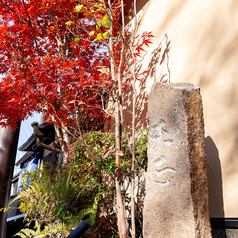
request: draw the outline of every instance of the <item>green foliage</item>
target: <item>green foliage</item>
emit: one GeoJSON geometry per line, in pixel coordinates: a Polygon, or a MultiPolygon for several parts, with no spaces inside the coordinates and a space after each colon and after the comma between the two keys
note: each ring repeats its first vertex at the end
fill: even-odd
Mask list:
{"type": "MultiPolygon", "coordinates": [[[[87,185],[88,187],[91,180],[95,185],[95,177],[99,176],[103,176],[101,172],[103,171],[110,174],[114,173],[116,168],[115,159],[115,134],[108,132],[105,133],[98,131],[94,132],[90,132],[83,135],[83,139],[82,137],[71,146],[69,151],[71,155],[68,158],[68,164],[74,167],[75,172],[80,172],[87,176],[87,185]]],[[[147,130],[143,129],[137,134],[136,143],[136,148],[135,148],[137,168],[142,168],[146,170],[147,166],[147,143],[148,139],[147,134],[147,130]]],[[[132,155],[132,151],[130,139],[128,133],[122,134],[122,151],[123,153],[121,167],[123,173],[130,173],[130,164],[132,155]]]]}
{"type": "Polygon", "coordinates": [[[108,15],[104,15],[106,16],[101,20],[97,22],[97,27],[102,27],[100,26],[107,28],[109,28],[111,23],[108,17],[108,15]]]}
{"type": "Polygon", "coordinates": [[[33,236],[37,235],[35,234],[37,233],[33,230],[28,228],[24,228],[26,229],[23,229],[19,232],[14,235],[15,236],[20,236],[21,238],[25,238],[33,236]]]}
{"type": "Polygon", "coordinates": [[[139,168],[143,168],[146,172],[147,168],[147,161],[148,163],[147,152],[148,136],[147,132],[148,133],[147,129],[143,129],[145,130],[139,130],[141,131],[137,134],[136,145],[135,151],[136,153],[136,164],[137,164],[139,168]]]}
{"type": "MultiPolygon", "coordinates": [[[[73,218],[71,223],[67,224],[62,222],[57,222],[46,225],[41,229],[41,225],[40,224],[36,219],[34,229],[24,228],[14,236],[20,236],[21,238],[36,237],[45,237],[45,235],[52,235],[55,237],[66,237],[72,232],[72,228],[74,228],[80,224],[82,219],[87,216],[89,215],[89,218],[86,220],[91,227],[95,222],[96,215],[98,210],[98,204],[100,196],[100,194],[98,194],[95,198],[95,199],[94,203],[92,207],[93,208],[83,209],[73,218]]],[[[29,226],[29,222],[27,225],[29,226]]]]}
{"type": "MultiPolygon", "coordinates": [[[[98,223],[109,224],[111,225],[109,227],[102,225],[102,230],[107,230],[108,235],[114,229],[112,220],[116,217],[115,204],[115,180],[117,171],[115,161],[116,150],[115,149],[115,134],[108,132],[104,133],[99,131],[91,132],[86,133],[70,147],[68,160],[68,164],[73,169],[75,174],[78,174],[82,179],[81,184],[86,192],[92,191],[96,188],[96,191],[102,193],[103,195],[100,201],[101,208],[104,212],[105,216],[98,218],[101,221],[98,223]]],[[[121,184],[130,184],[131,178],[131,168],[132,148],[132,144],[130,140],[130,133],[124,133],[121,138],[121,164],[120,162],[121,180],[121,184]]],[[[136,134],[136,146],[135,150],[136,158],[136,164],[135,175],[140,175],[141,172],[147,170],[147,144],[148,138],[146,129],[145,129],[136,134]]],[[[125,208],[129,210],[130,197],[127,191],[128,186],[123,186],[123,196],[125,208]]],[[[100,233],[98,229],[96,233],[100,233]]],[[[96,222],[95,227],[97,224],[97,217],[96,222]]]]}
{"type": "MultiPolygon", "coordinates": [[[[29,179],[32,181],[22,189],[22,191],[12,202],[18,199],[20,200],[19,208],[25,215],[25,220],[29,220],[28,227],[31,221],[35,221],[35,233],[27,227],[17,234],[20,238],[29,236],[40,237],[47,234],[56,234],[60,237],[64,237],[71,232],[71,229],[79,225],[82,219],[85,219],[91,226],[99,224],[107,224],[107,226],[101,225],[104,233],[115,234],[115,227],[116,223],[112,222],[115,216],[114,202],[115,192],[115,188],[114,183],[116,170],[115,157],[115,137],[113,133],[94,132],[90,132],[85,134],[78,140],[70,146],[69,151],[70,156],[66,158],[67,164],[64,168],[60,168],[56,170],[51,169],[47,170],[47,164],[43,170],[37,169],[30,174],[23,175],[24,180],[29,179]],[[99,212],[105,215],[99,216],[99,212]]],[[[136,162],[137,166],[136,173],[139,173],[141,169],[146,169],[147,165],[147,132],[145,130],[138,132],[136,143],[136,162]]],[[[130,181],[131,145],[129,138],[129,134],[123,134],[122,138],[122,151],[120,151],[122,160],[121,165],[122,182],[125,180],[130,181]]],[[[124,196],[125,202],[130,201],[125,191],[124,196]]]]}
{"type": "Polygon", "coordinates": [[[70,227],[67,225],[63,223],[61,223],[49,224],[48,226],[44,226],[43,230],[41,230],[41,225],[35,219],[35,224],[34,229],[25,228],[23,229],[19,232],[14,235],[15,236],[19,236],[22,238],[34,237],[34,238],[38,237],[38,238],[42,237],[41,238],[47,237],[44,235],[52,235],[49,237],[67,237],[71,232],[72,231],[70,227]]]}
{"type": "Polygon", "coordinates": [[[41,235],[52,234],[56,234],[57,232],[58,237],[65,237],[71,233],[71,229],[79,225],[82,219],[86,216],[88,219],[89,224],[94,225],[95,219],[97,213],[100,194],[96,195],[94,200],[86,200],[86,202],[82,202],[84,198],[84,194],[79,191],[80,187],[75,175],[72,174],[72,169],[65,168],[57,170],[51,176],[48,170],[45,169],[41,171],[37,170],[31,174],[30,178],[34,178],[13,201],[20,198],[20,204],[19,209],[24,213],[29,226],[31,220],[35,220],[35,227],[36,231],[26,228],[15,234],[21,237],[29,237],[27,236],[41,237],[41,235]],[[44,228],[41,232],[41,224],[44,224],[44,228]]]}

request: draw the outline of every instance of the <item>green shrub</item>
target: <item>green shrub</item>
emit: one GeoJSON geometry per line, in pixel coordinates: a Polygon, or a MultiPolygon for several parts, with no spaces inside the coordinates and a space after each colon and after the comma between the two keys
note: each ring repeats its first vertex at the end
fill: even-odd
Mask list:
{"type": "MultiPolygon", "coordinates": [[[[79,225],[81,219],[88,219],[88,222],[96,227],[100,226],[101,230],[97,228],[98,233],[102,232],[108,237],[117,233],[117,227],[114,221],[115,215],[114,203],[115,193],[114,183],[116,170],[115,157],[115,138],[112,133],[90,132],[85,134],[69,147],[69,156],[66,160],[66,166],[54,170],[45,168],[42,170],[38,169],[30,174],[25,174],[24,179],[30,178],[34,179],[26,186],[22,190],[22,191],[15,199],[20,199],[20,204],[19,208],[30,221],[38,222],[39,234],[47,234],[52,235],[57,233],[58,237],[65,237],[73,227],[79,225]],[[56,232],[55,226],[63,228],[56,232]],[[44,226],[44,233],[42,230],[44,226]]],[[[126,180],[128,184],[130,181],[131,145],[128,134],[123,134],[122,139],[121,163],[122,183],[126,180]]],[[[137,174],[142,170],[146,169],[147,165],[147,132],[144,130],[138,133],[136,144],[136,154],[137,174]]],[[[124,203],[129,202],[130,198],[125,190],[124,193],[124,203]]],[[[32,236],[36,237],[36,233],[32,236]]]]}

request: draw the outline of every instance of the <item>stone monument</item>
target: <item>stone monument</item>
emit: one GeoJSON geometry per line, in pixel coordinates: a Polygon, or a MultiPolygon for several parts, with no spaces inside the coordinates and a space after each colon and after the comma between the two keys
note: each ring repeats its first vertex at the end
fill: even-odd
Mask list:
{"type": "Polygon", "coordinates": [[[144,238],[211,238],[211,233],[208,203],[208,193],[204,136],[204,127],[202,102],[199,88],[191,84],[185,83],[171,83],[169,84],[157,83],[153,85],[149,98],[148,106],[149,126],[148,151],[148,168],[146,178],[146,194],[144,203],[143,226],[144,238]]]}

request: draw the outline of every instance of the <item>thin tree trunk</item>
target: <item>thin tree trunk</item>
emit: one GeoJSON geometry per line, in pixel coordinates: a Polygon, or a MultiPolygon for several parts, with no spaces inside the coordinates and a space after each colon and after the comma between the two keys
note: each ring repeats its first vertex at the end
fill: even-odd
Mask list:
{"type": "Polygon", "coordinates": [[[120,186],[121,180],[121,176],[120,165],[121,161],[120,157],[118,153],[118,150],[121,150],[121,129],[120,113],[118,105],[118,102],[115,102],[116,107],[115,108],[115,131],[116,147],[117,151],[116,152],[116,157],[115,162],[117,167],[116,170],[116,182],[115,180],[116,194],[117,212],[118,226],[120,238],[126,238],[127,236],[126,231],[127,233],[126,225],[125,214],[123,201],[121,191],[121,184],[120,186]]]}
{"type": "MultiPolygon", "coordinates": [[[[118,95],[117,92],[116,84],[115,69],[115,63],[113,49],[113,40],[111,36],[109,39],[110,64],[111,66],[111,72],[113,92],[113,98],[115,106],[115,112],[114,110],[115,120],[115,126],[116,152],[116,157],[115,162],[117,166],[115,186],[116,188],[116,192],[117,212],[118,226],[120,238],[126,238],[127,236],[126,232],[127,234],[125,215],[123,200],[122,201],[121,186],[120,184],[121,180],[120,166],[121,160],[117,150],[121,150],[121,146],[122,124],[122,98],[121,91],[120,89],[118,95]]],[[[112,35],[113,21],[112,13],[111,8],[111,2],[112,1],[108,0],[109,11],[110,25],[110,35],[112,35]]],[[[120,87],[121,83],[121,78],[119,75],[118,80],[118,84],[120,87]]]]}
{"type": "Polygon", "coordinates": [[[121,189],[120,180],[119,182],[117,177],[116,182],[116,193],[117,205],[118,215],[117,213],[118,219],[118,225],[120,238],[126,238],[127,236],[126,232],[127,233],[125,217],[124,210],[124,205],[122,200],[121,189]]]}
{"type": "Polygon", "coordinates": [[[130,46],[131,54],[133,58],[133,67],[132,72],[133,76],[133,80],[132,84],[133,88],[133,99],[132,123],[132,154],[131,173],[131,182],[132,180],[131,187],[131,214],[132,234],[132,238],[136,238],[136,234],[135,215],[135,196],[134,192],[135,188],[135,143],[135,119],[136,113],[135,109],[136,101],[136,58],[134,55],[134,51],[133,47],[135,36],[135,32],[137,28],[137,24],[136,7],[136,0],[134,0],[134,27],[130,46]]]}
{"type": "Polygon", "coordinates": [[[65,163],[65,159],[68,155],[67,151],[68,149],[68,139],[67,141],[68,134],[67,129],[63,128],[66,126],[62,125],[61,127],[54,125],[55,129],[56,135],[59,141],[60,147],[62,152],[63,158],[63,163],[65,163]]]}
{"type": "MultiPolygon", "coordinates": [[[[134,192],[135,188],[135,151],[135,110],[136,98],[135,79],[133,79],[133,103],[132,122],[132,155],[131,174],[131,182],[132,180],[131,187],[131,215],[132,233],[132,238],[135,238],[136,236],[135,216],[135,196],[134,192]]],[[[134,75],[134,72],[133,73],[134,75]]]]}

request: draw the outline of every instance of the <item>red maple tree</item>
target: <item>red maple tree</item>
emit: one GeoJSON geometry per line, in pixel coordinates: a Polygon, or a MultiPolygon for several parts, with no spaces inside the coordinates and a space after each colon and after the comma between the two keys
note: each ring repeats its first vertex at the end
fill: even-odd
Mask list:
{"type": "MultiPolygon", "coordinates": [[[[109,89],[111,84],[109,78],[98,70],[100,66],[107,67],[109,63],[106,57],[108,53],[102,46],[101,41],[93,42],[93,37],[89,33],[96,29],[95,22],[91,20],[92,16],[87,10],[77,12],[78,2],[66,0],[33,1],[15,0],[0,0],[0,72],[3,76],[0,86],[0,125],[9,125],[14,128],[18,120],[23,120],[29,116],[35,111],[44,111],[48,119],[53,119],[54,123],[69,125],[76,123],[76,113],[86,120],[92,120],[103,119],[103,112],[101,103],[103,87],[109,89]],[[66,23],[70,21],[75,21],[72,24],[66,23]]],[[[93,16],[99,20],[106,14],[103,9],[93,16]]],[[[101,1],[87,1],[87,5],[91,5],[101,1]]]]}
{"type": "Polygon", "coordinates": [[[25,119],[35,111],[44,113],[48,121],[54,122],[63,153],[67,151],[68,128],[78,131],[86,125],[105,121],[109,114],[105,108],[105,102],[110,96],[114,104],[114,110],[116,145],[116,161],[117,167],[116,192],[118,207],[118,226],[121,237],[126,237],[126,227],[120,187],[120,141],[123,124],[122,92],[124,86],[128,86],[127,79],[141,79],[141,75],[147,73],[135,70],[136,58],[140,57],[144,47],[150,43],[151,33],[145,33],[138,37],[130,29],[125,29],[124,8],[124,0],[46,0],[42,1],[36,0],[0,0],[0,72],[3,76],[0,83],[0,125],[16,128],[16,122],[25,119]]]}

